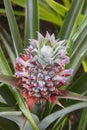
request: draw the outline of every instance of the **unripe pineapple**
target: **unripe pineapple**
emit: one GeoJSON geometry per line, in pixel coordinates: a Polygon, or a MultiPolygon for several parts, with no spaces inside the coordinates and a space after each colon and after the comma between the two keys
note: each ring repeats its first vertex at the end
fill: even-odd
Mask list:
{"type": "Polygon", "coordinates": [[[55,40],[55,37],[53,33],[50,37],[48,31],[45,37],[43,37],[39,32],[38,35],[38,40],[30,39],[30,44],[28,48],[26,49],[25,50],[25,54],[21,54],[16,60],[16,75],[18,79],[20,85],[20,89],[26,101],[29,106],[31,110],[35,102],[41,102],[45,99],[51,102],[51,101],[59,105],[61,105],[56,98],[56,96],[61,94],[60,86],[68,84],[67,83],[67,77],[71,75],[72,73],[72,69],[65,69],[65,65],[69,62],[69,58],[67,54],[67,50],[66,41],[62,40],[64,41],[55,40]]]}

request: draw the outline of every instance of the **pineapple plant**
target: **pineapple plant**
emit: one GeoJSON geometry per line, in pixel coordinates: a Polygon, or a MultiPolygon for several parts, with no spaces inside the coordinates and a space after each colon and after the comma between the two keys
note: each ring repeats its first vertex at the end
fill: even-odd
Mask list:
{"type": "MultiPolygon", "coordinates": [[[[68,87],[68,83],[73,78],[83,59],[86,56],[87,52],[86,48],[87,42],[81,41],[87,37],[85,31],[87,24],[87,18],[80,24],[77,29],[76,28],[77,26],[76,22],[84,1],[74,0],[71,5],[69,11],[64,8],[58,4],[58,7],[61,7],[60,14],[63,9],[64,11],[64,16],[61,15],[63,20],[67,10],[67,15],[65,19],[64,24],[61,28],[58,35],[60,39],[56,40],[54,34],[50,35],[48,32],[44,38],[39,32],[37,37],[36,32],[41,30],[39,30],[38,4],[38,0],[26,1],[25,10],[25,25],[24,40],[22,43],[21,40],[22,40],[20,36],[19,30],[15,19],[11,5],[10,0],[3,0],[5,7],[13,42],[11,42],[10,49],[14,46],[14,57],[17,56],[15,69],[16,71],[14,77],[14,71],[9,72],[9,66],[6,61],[4,54],[0,47],[0,54],[2,55],[0,58],[0,63],[3,62],[0,66],[0,83],[1,81],[0,88],[4,91],[0,98],[2,101],[0,104],[0,116],[4,117],[11,120],[16,123],[8,130],[14,129],[19,130],[19,127],[18,129],[14,127],[17,124],[21,129],[26,130],[35,130],[62,129],[66,122],[69,122],[69,129],[70,127],[70,119],[65,116],[71,112],[79,109],[87,107],[87,102],[78,103],[78,102],[74,103],[73,101],[67,102],[67,99],[63,103],[61,99],[62,104],[57,100],[60,98],[71,99],[83,101],[87,101],[87,97],[80,94],[85,92],[86,88],[86,80],[83,79],[87,76],[86,74],[78,80],[79,84],[74,84],[72,81],[72,85],[68,87]],[[36,110],[34,114],[32,109],[35,103],[41,103],[44,101],[52,102],[59,105],[63,108],[62,103],[65,108],[61,109],[53,104],[48,103],[43,106],[43,104],[37,105],[39,111],[40,109],[40,116],[36,110]],[[29,47],[25,50],[24,54],[18,54],[23,51],[23,47],[26,47],[29,39],[29,47]],[[70,41],[68,45],[66,40],[59,41],[61,39],[66,39],[70,41]],[[70,55],[71,61],[69,58],[67,50],[69,48],[70,55]],[[72,44],[76,45],[77,42],[78,44],[74,50],[72,44]],[[10,99],[14,99],[15,103],[12,104],[10,99]],[[5,96],[6,104],[2,103],[5,96]],[[69,68],[71,69],[67,69],[67,65],[70,61],[69,68]],[[62,86],[64,86],[70,90],[65,90],[62,86]],[[8,106],[10,101],[11,107],[8,106]],[[29,122],[27,124],[26,118],[29,122]],[[39,40],[33,40],[37,38],[39,40]],[[72,55],[73,52],[76,55],[72,55]],[[71,73],[73,68],[73,74],[71,73]],[[79,94],[73,92],[75,92],[81,93],[79,94]],[[4,93],[6,90],[7,94],[4,93]],[[73,31],[75,34],[73,36],[73,31]],[[5,69],[7,71],[2,71],[5,69]],[[7,84],[8,85],[4,85],[4,83],[7,84]],[[55,107],[57,111],[54,110],[55,107]],[[75,32],[75,29],[78,30],[75,32]],[[16,87],[17,89],[13,88],[16,87]],[[17,90],[20,89],[20,93],[19,90],[17,90]],[[14,107],[14,112],[13,110],[14,107]]],[[[53,17],[51,17],[52,12],[46,17],[55,21],[56,23],[61,22],[58,18],[59,15],[56,14],[57,20],[53,17]]],[[[3,123],[0,122],[0,128],[2,129],[7,128],[10,124],[5,125],[5,120],[2,120],[3,123]]],[[[50,8],[51,3],[57,4],[53,0],[47,1],[49,0],[45,0],[50,8]]],[[[44,12],[44,16],[46,16],[48,11],[45,7],[44,12]]],[[[15,60],[11,59],[11,63],[15,64],[15,60]]],[[[5,40],[2,41],[6,43],[5,40]]],[[[7,43],[8,45],[8,41],[6,39],[7,43]]],[[[10,52],[8,48],[6,49],[10,52]]],[[[53,11],[56,8],[54,7],[53,11]]],[[[40,6],[43,7],[45,6],[40,6]]],[[[81,18],[82,20],[82,15],[81,18]]],[[[1,122],[1,117],[0,120],[1,122]]],[[[84,125],[79,125],[82,126],[84,125]]]]}
{"type": "Polygon", "coordinates": [[[25,49],[25,54],[20,54],[20,56],[16,58],[16,73],[15,73],[18,79],[18,83],[20,87],[21,92],[27,103],[30,109],[32,109],[36,101],[40,103],[46,100],[50,102],[53,102],[63,107],[56,97],[56,96],[64,94],[60,87],[64,85],[67,85],[67,77],[71,75],[72,73],[72,69],[65,69],[65,65],[68,64],[69,60],[68,54],[67,51],[68,46],[66,45],[66,41],[64,40],[61,41],[57,39],[56,41],[55,38],[54,34],[51,35],[47,32],[45,37],[38,33],[38,40],[32,39],[29,40],[30,42],[29,48],[25,49]]]}

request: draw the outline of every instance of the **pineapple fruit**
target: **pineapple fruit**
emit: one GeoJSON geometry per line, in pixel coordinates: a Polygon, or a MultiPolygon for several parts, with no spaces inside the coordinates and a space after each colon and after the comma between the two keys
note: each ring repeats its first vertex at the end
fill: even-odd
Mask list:
{"type": "Polygon", "coordinates": [[[59,102],[57,98],[57,95],[59,95],[63,94],[61,90],[61,86],[66,85],[67,85],[67,79],[72,73],[72,69],[65,69],[66,64],[70,63],[69,62],[69,59],[67,51],[68,46],[66,45],[66,41],[64,40],[61,41],[57,39],[56,41],[55,38],[54,34],[51,35],[47,32],[45,37],[38,33],[38,40],[32,39],[28,40],[30,41],[29,47],[26,49],[24,54],[20,54],[20,55],[16,60],[16,77],[18,78],[18,82],[20,85],[20,90],[28,105],[30,109],[32,109],[35,103],[38,102],[42,103],[45,99],[46,100],[50,102],[53,102],[61,106],[62,106],[59,102]]]}

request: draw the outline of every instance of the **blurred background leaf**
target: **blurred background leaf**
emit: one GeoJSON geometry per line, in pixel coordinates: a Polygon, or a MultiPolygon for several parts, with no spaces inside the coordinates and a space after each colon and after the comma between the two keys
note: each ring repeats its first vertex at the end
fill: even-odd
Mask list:
{"type": "Polygon", "coordinates": [[[7,30],[3,29],[0,25],[0,37],[4,45],[7,50],[9,57],[13,66],[14,69],[15,67],[15,51],[13,46],[12,45],[12,41],[9,35],[6,31],[7,30]]]}
{"type": "Polygon", "coordinates": [[[58,118],[61,116],[63,116],[69,113],[70,112],[77,110],[82,108],[87,107],[87,102],[83,103],[85,102],[81,103],[78,103],[74,105],[72,105],[61,110],[60,111],[56,111],[56,112],[49,115],[42,120],[39,124],[39,129],[44,130],[53,122],[58,118]]]}
{"type": "Polygon", "coordinates": [[[79,14],[80,14],[82,8],[84,4],[84,1],[86,0],[81,1],[83,0],[76,0],[78,1],[74,0],[73,0],[72,4],[64,20],[64,23],[60,31],[58,36],[60,37],[58,38],[65,39],[69,39],[71,36],[73,32],[73,30],[75,26],[75,24],[79,14]]]}
{"type": "Polygon", "coordinates": [[[8,63],[3,52],[1,46],[0,49],[0,73],[3,74],[7,74],[12,75],[12,72],[8,63]]]}
{"type": "Polygon", "coordinates": [[[39,32],[39,20],[38,16],[39,18],[38,13],[38,0],[28,0],[26,1],[25,16],[25,27],[24,42],[26,48],[28,45],[28,40],[33,38],[37,39],[38,37],[37,38],[37,33],[35,32],[39,32]]]}
{"type": "Polygon", "coordinates": [[[6,119],[2,117],[0,117],[0,129],[3,130],[20,130],[17,124],[10,120],[6,119]],[[8,126],[8,124],[9,124],[9,125],[8,126]]]}
{"type": "Polygon", "coordinates": [[[13,43],[16,55],[17,56],[18,56],[18,52],[22,52],[23,51],[22,42],[19,32],[18,25],[17,27],[16,19],[15,19],[13,11],[10,0],[6,1],[8,0],[2,0],[4,1],[4,5],[6,10],[6,14],[7,16],[10,29],[12,38],[13,39],[13,43]]]}

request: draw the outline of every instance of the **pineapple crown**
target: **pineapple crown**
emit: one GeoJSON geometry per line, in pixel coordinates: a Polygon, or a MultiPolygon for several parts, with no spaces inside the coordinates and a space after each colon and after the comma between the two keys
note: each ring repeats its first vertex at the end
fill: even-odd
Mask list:
{"type": "Polygon", "coordinates": [[[67,49],[66,40],[64,40],[60,41],[59,39],[55,40],[55,38],[54,34],[51,35],[47,32],[45,37],[43,36],[38,32],[38,40],[32,39],[30,39],[30,45],[28,49],[28,51],[30,50],[35,59],[35,62],[37,59],[37,63],[40,64],[42,64],[40,65],[44,68],[50,65],[52,65],[56,64],[56,63],[60,65],[64,65],[68,63],[69,61],[69,57],[67,55],[67,49]]]}

